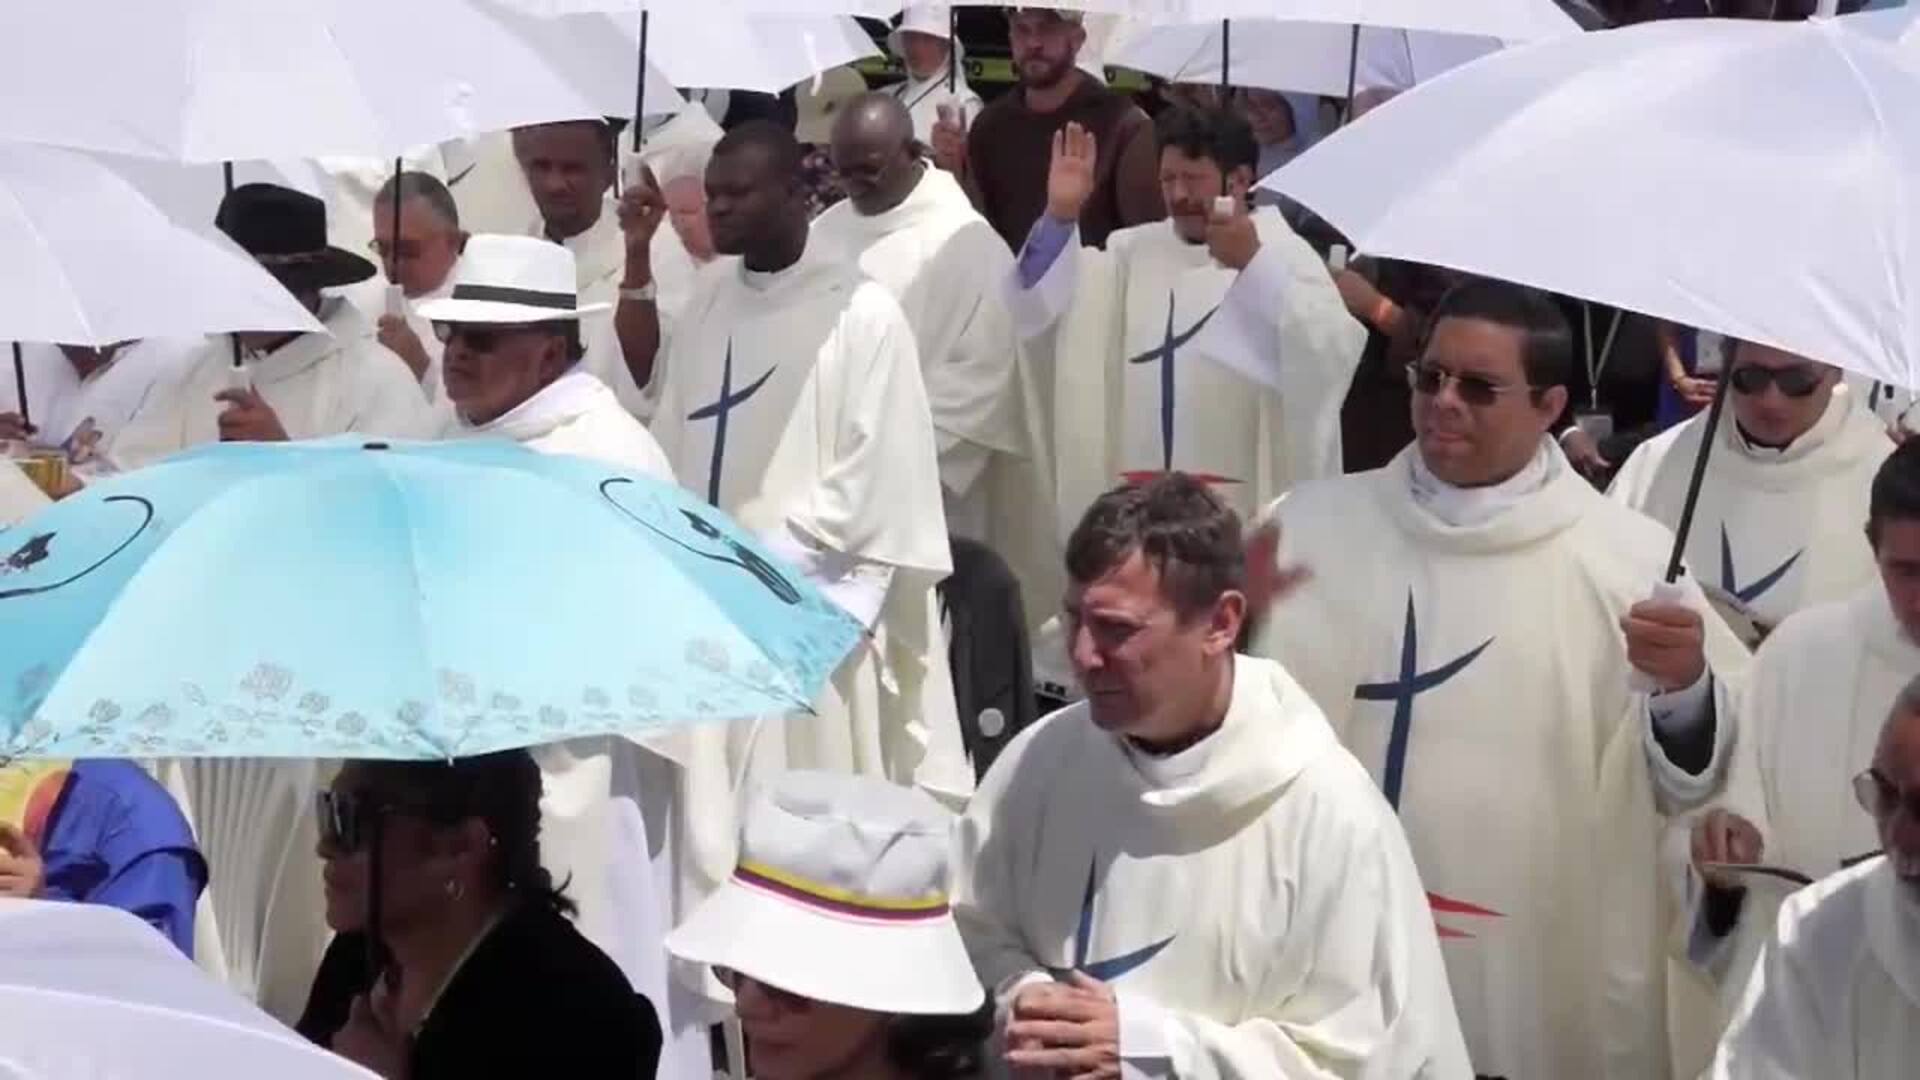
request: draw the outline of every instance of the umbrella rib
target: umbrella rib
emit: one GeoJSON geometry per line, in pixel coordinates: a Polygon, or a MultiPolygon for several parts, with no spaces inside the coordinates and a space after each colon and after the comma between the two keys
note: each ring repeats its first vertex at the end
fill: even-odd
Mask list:
{"type": "MultiPolygon", "coordinates": [[[[416,600],[412,610],[416,613],[417,637],[420,653],[425,661],[430,688],[439,675],[430,650],[429,620],[426,613],[426,592],[422,584],[420,550],[411,516],[408,512],[402,486],[388,469],[390,458],[369,450],[370,464],[387,488],[400,518],[401,529],[407,540],[407,566],[416,600]]],[[[419,720],[403,720],[411,725],[418,740],[435,751],[436,756],[449,760],[457,757],[457,743],[434,738],[430,733],[431,725],[423,717],[419,720]]],[[[436,695],[427,694],[431,702],[420,702],[430,715],[441,708],[436,695]]],[[[403,718],[409,715],[403,704],[396,712],[396,718],[403,718]]]]}

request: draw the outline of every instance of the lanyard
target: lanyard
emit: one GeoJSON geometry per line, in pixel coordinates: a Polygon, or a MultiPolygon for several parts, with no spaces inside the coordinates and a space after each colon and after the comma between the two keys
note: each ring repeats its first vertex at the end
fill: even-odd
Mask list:
{"type": "Polygon", "coordinates": [[[1615,309],[1610,327],[1603,344],[1596,354],[1594,346],[1594,330],[1590,304],[1582,301],[1582,310],[1585,347],[1585,369],[1589,380],[1590,408],[1596,411],[1600,409],[1600,380],[1608,362],[1620,328],[1624,312],[1619,309],[1615,309]]]}

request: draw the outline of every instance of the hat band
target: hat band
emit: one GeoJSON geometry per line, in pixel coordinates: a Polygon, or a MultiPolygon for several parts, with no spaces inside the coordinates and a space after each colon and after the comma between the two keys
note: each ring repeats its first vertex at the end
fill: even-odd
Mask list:
{"type": "Polygon", "coordinates": [[[891,921],[915,921],[940,918],[948,914],[950,905],[944,895],[908,900],[871,897],[795,875],[761,863],[744,860],[736,867],[733,877],[744,884],[762,889],[809,906],[830,912],[891,921]]]}
{"type": "Polygon", "coordinates": [[[316,251],[280,254],[262,253],[249,253],[252,259],[264,267],[293,266],[323,261],[331,255],[326,249],[316,251]]]}
{"type": "Polygon", "coordinates": [[[458,284],[452,291],[450,299],[514,304],[571,312],[578,306],[575,293],[545,291],[503,286],[468,284],[458,284]]]}

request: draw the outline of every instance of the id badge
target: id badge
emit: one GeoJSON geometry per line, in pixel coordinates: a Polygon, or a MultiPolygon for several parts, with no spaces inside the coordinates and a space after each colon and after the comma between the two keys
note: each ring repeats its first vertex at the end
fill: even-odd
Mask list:
{"type": "Polygon", "coordinates": [[[1610,438],[1614,431],[1613,417],[1607,412],[1589,409],[1577,412],[1574,421],[1575,425],[1597,443],[1610,438]]]}

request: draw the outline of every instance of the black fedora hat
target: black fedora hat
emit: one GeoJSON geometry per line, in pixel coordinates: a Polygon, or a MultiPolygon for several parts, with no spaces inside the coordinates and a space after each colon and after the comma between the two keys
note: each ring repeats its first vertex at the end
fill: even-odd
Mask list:
{"type": "Polygon", "coordinates": [[[221,202],[214,224],[292,291],[310,290],[352,284],[371,278],[377,270],[369,260],[327,243],[326,203],[316,197],[274,184],[252,183],[233,188],[221,202]]]}

